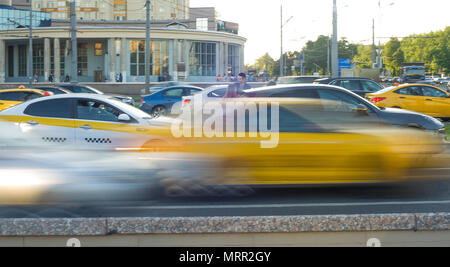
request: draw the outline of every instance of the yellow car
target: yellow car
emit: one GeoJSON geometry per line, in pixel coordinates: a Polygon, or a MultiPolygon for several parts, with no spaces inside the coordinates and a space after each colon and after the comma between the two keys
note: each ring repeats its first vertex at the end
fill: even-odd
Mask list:
{"type": "Polygon", "coordinates": [[[434,117],[450,119],[450,94],[439,88],[434,86],[421,84],[404,84],[399,86],[389,87],[373,93],[366,94],[366,96],[371,102],[379,107],[399,108],[419,112],[434,117]]]}
{"type": "MultiPolygon", "coordinates": [[[[215,175],[210,175],[201,182],[205,186],[230,185],[244,185],[248,186],[263,185],[291,185],[373,183],[409,180],[411,171],[428,167],[435,166],[432,156],[442,151],[442,140],[424,131],[399,128],[388,125],[375,125],[363,109],[343,111],[338,109],[341,103],[303,99],[279,99],[271,98],[268,110],[264,111],[264,104],[259,100],[256,108],[250,108],[241,123],[239,117],[232,116],[231,123],[235,122],[234,127],[227,128],[229,121],[221,122],[227,112],[214,112],[218,117],[207,117],[202,127],[185,121],[176,127],[179,132],[183,131],[183,139],[186,145],[186,151],[205,155],[209,159],[217,159],[218,164],[207,166],[208,173],[214,170],[215,175]],[[257,113],[253,126],[250,118],[252,111],[257,113]],[[192,125],[191,129],[185,128],[185,124],[192,125]],[[265,120],[270,127],[265,127],[265,120]]],[[[169,180],[164,183],[168,191],[180,189],[180,181],[169,180]]],[[[182,183],[183,187],[191,184],[182,183]]]]}
{"type": "Polygon", "coordinates": [[[21,89],[12,89],[0,90],[0,111],[11,107],[24,102],[41,97],[46,96],[53,95],[49,92],[43,91],[44,90],[32,89],[25,89],[19,88],[21,89]]]}

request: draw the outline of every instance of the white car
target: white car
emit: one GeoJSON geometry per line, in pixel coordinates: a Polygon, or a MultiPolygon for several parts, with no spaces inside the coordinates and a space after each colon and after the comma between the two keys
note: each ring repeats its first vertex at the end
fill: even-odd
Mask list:
{"type": "Polygon", "coordinates": [[[170,137],[170,118],[151,119],[148,114],[108,95],[80,94],[62,94],[33,100],[23,103],[0,112],[0,127],[11,134],[12,139],[18,139],[36,146],[41,144],[70,145],[80,148],[96,149],[143,148],[152,147],[157,142],[167,142],[170,137]]]}
{"type": "Polygon", "coordinates": [[[228,87],[228,85],[216,85],[207,88],[201,92],[195,95],[188,96],[184,96],[182,99],[181,103],[182,107],[183,107],[191,103],[194,99],[195,98],[201,96],[203,103],[205,103],[209,101],[213,101],[222,99],[224,96],[228,87]]]}

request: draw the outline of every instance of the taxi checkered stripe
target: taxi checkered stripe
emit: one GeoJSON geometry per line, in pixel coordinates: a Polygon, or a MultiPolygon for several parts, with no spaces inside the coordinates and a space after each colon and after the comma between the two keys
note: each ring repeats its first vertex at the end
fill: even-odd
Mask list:
{"type": "Polygon", "coordinates": [[[108,138],[85,138],[85,141],[89,143],[109,143],[109,144],[113,142],[108,138]]]}
{"type": "Polygon", "coordinates": [[[49,137],[44,137],[41,139],[45,142],[63,143],[68,140],[65,138],[49,137]]]}

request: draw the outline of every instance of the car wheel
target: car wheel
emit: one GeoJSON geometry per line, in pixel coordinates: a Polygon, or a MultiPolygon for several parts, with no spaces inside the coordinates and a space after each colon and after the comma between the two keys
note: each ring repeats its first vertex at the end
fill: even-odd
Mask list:
{"type": "Polygon", "coordinates": [[[167,113],[167,111],[165,107],[163,106],[157,106],[153,108],[152,113],[153,117],[165,116],[167,113]]]}

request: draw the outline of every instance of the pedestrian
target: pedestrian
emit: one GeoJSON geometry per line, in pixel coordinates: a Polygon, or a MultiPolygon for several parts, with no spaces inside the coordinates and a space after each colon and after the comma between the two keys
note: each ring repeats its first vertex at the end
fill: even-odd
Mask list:
{"type": "Polygon", "coordinates": [[[66,82],[70,82],[70,76],[67,74],[66,74],[64,82],[65,81],[66,82]]]}
{"type": "Polygon", "coordinates": [[[224,97],[227,98],[246,97],[246,93],[244,91],[244,90],[251,89],[251,87],[246,81],[246,74],[244,73],[239,73],[237,80],[238,82],[229,85],[225,94],[224,97]]]}
{"type": "Polygon", "coordinates": [[[244,73],[239,73],[237,79],[238,90],[242,91],[247,89],[251,89],[251,86],[247,83],[246,78],[246,74],[244,73]]]}
{"type": "Polygon", "coordinates": [[[53,83],[54,80],[53,75],[51,72],[48,78],[49,82],[52,83],[53,83]]]}
{"type": "Polygon", "coordinates": [[[34,82],[39,82],[39,77],[36,72],[34,75],[34,82]]]}
{"type": "Polygon", "coordinates": [[[122,73],[119,73],[119,76],[118,80],[119,82],[123,82],[123,77],[122,73]]]}

